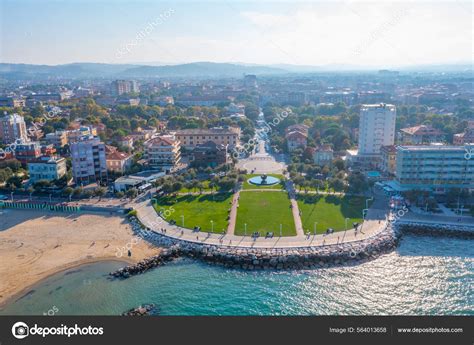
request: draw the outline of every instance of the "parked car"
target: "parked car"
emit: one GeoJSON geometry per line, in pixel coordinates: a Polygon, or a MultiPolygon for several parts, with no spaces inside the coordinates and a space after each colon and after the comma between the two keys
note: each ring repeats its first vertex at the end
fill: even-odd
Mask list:
{"type": "Polygon", "coordinates": [[[6,195],[0,194],[0,200],[8,200],[9,199],[6,195]]]}

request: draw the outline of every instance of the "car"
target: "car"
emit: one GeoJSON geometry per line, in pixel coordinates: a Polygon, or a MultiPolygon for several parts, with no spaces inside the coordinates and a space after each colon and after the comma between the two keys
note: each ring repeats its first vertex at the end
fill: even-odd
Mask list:
{"type": "Polygon", "coordinates": [[[267,232],[265,236],[265,238],[273,238],[274,235],[273,232],[267,232]]]}
{"type": "Polygon", "coordinates": [[[8,200],[9,199],[6,195],[0,194],[0,200],[8,200]]]}

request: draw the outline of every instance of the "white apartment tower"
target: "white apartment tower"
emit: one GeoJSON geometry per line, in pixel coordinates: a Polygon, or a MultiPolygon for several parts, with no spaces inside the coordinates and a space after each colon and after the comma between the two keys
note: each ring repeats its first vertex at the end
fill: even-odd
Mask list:
{"type": "Polygon", "coordinates": [[[395,135],[396,107],[393,105],[382,103],[378,104],[362,105],[360,111],[359,134],[359,145],[358,156],[379,156],[381,147],[395,144],[394,143],[395,135]]]}
{"type": "Polygon", "coordinates": [[[87,184],[97,182],[103,182],[107,180],[107,170],[105,149],[105,145],[99,138],[89,137],[82,137],[79,141],[72,143],[70,146],[72,162],[72,166],[73,176],[76,184],[87,184]]]}

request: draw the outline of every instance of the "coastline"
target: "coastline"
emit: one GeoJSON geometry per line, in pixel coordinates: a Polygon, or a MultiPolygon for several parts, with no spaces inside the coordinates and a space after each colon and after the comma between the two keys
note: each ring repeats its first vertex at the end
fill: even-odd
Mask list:
{"type": "Polygon", "coordinates": [[[0,265],[0,308],[12,300],[30,291],[32,286],[59,272],[86,264],[103,261],[119,261],[129,263],[135,263],[145,258],[159,253],[162,248],[144,241],[135,241],[135,234],[128,220],[122,216],[80,213],[76,214],[37,211],[29,210],[10,210],[3,215],[0,227],[0,250],[2,254],[2,259],[0,265]],[[131,248],[132,256],[128,257],[125,252],[131,248]],[[126,255],[119,256],[119,252],[126,255]]]}
{"type": "Polygon", "coordinates": [[[122,259],[115,259],[111,257],[101,257],[103,258],[86,259],[80,260],[66,264],[50,270],[49,272],[45,272],[43,276],[38,280],[30,284],[8,296],[4,296],[0,298],[0,311],[7,305],[15,301],[24,297],[37,286],[41,284],[49,278],[55,275],[75,268],[79,268],[85,266],[97,263],[106,262],[116,262],[126,264],[133,264],[139,261],[138,260],[122,259]]]}

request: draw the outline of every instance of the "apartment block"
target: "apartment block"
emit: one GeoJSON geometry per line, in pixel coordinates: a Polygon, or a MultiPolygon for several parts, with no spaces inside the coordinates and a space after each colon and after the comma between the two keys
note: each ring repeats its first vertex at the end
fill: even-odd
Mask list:
{"type": "Polygon", "coordinates": [[[105,145],[100,139],[89,136],[81,138],[80,140],[70,145],[74,181],[78,184],[86,184],[104,181],[107,181],[107,169],[105,149],[105,145]]]}

